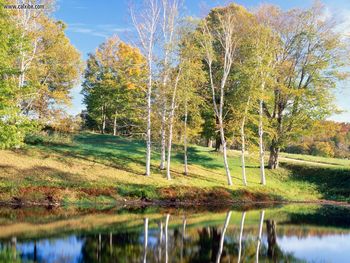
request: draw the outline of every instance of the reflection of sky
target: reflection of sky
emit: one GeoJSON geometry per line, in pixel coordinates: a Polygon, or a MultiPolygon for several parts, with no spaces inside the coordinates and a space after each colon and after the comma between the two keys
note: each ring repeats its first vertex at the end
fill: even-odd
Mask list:
{"type": "Polygon", "coordinates": [[[285,252],[292,252],[295,257],[306,260],[309,262],[325,262],[346,263],[350,262],[350,233],[345,235],[332,235],[320,237],[314,236],[299,238],[295,236],[285,236],[277,238],[277,242],[280,248],[285,252]]]}
{"type": "MultiPolygon", "coordinates": [[[[37,241],[37,252],[38,258],[45,259],[45,262],[50,263],[62,262],[61,263],[67,262],[76,263],[80,262],[81,258],[81,251],[84,241],[79,239],[74,236],[68,236],[70,237],[60,239],[50,240],[47,239],[43,240],[37,241]]],[[[33,255],[34,247],[34,242],[30,242],[17,245],[17,249],[22,253],[24,257],[31,255],[33,255]]]]}
{"type": "MultiPolygon", "coordinates": [[[[159,229],[149,229],[148,232],[148,247],[154,247],[158,244],[159,238],[159,229]]],[[[144,245],[144,232],[140,235],[139,240],[140,244],[144,245]]],[[[163,239],[165,238],[163,234],[163,239]]],[[[170,233],[169,234],[170,236],[170,233]]]]}
{"type": "MultiPolygon", "coordinates": [[[[295,236],[278,236],[277,241],[278,245],[284,253],[290,253],[296,258],[310,262],[321,262],[348,263],[350,258],[350,234],[340,234],[338,235],[312,236],[299,238],[295,236]]],[[[49,239],[45,239],[37,241],[37,256],[40,262],[54,263],[59,262],[63,263],[68,262],[78,263],[83,259],[81,254],[84,240],[73,236],[69,236],[65,238],[49,239]]],[[[25,242],[17,244],[17,251],[20,251],[23,260],[33,259],[34,246],[34,242],[25,242]]],[[[148,249],[157,246],[159,234],[158,229],[149,229],[148,244],[148,249]]],[[[139,245],[143,247],[144,235],[143,230],[138,238],[139,245]]],[[[174,236],[174,232],[169,229],[169,238],[170,244],[174,236]]],[[[232,236],[227,234],[225,242],[232,241],[232,236]]],[[[267,238],[264,234],[262,239],[265,246],[267,246],[267,238]]],[[[246,240],[253,238],[249,235],[242,238],[246,240]]],[[[166,236],[163,235],[163,242],[166,236]]],[[[256,240],[255,235],[252,240],[256,240]]]]}

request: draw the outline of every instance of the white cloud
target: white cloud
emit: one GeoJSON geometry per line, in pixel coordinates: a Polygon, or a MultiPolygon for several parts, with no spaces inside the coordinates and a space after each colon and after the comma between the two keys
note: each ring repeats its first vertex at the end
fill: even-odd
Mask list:
{"type": "Polygon", "coordinates": [[[341,34],[345,37],[350,37],[350,9],[342,9],[341,11],[333,12],[333,16],[336,18],[339,23],[336,27],[335,30],[341,34]]]}
{"type": "Polygon", "coordinates": [[[68,23],[67,22],[68,26],[67,30],[72,32],[86,34],[99,37],[106,38],[116,33],[131,31],[131,29],[127,27],[126,28],[122,28],[117,26],[113,24],[107,24],[89,25],[82,23],[68,23]]]}

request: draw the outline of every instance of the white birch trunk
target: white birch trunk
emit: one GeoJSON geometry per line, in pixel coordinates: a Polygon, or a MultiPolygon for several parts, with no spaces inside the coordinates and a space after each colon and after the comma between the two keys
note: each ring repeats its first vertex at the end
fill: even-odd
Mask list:
{"type": "Polygon", "coordinates": [[[166,148],[166,106],[163,106],[161,118],[161,154],[160,169],[163,170],[165,169],[166,148]]]}
{"type": "Polygon", "coordinates": [[[148,76],[146,97],[147,103],[147,112],[146,145],[146,167],[145,175],[150,176],[151,155],[151,124],[152,102],[151,98],[152,94],[153,74],[154,74],[152,65],[154,56],[153,50],[155,43],[155,38],[159,16],[160,10],[157,1],[153,0],[149,0],[147,4],[140,12],[137,19],[131,8],[131,17],[134,25],[138,34],[141,44],[144,53],[146,58],[148,70],[148,76]],[[139,18],[142,21],[138,21],[139,18]]]}
{"type": "Polygon", "coordinates": [[[242,175],[243,183],[246,187],[247,185],[246,175],[245,162],[245,123],[248,111],[250,99],[250,97],[249,96],[245,109],[244,114],[241,125],[241,157],[242,175]]]}
{"type": "Polygon", "coordinates": [[[105,116],[105,107],[103,104],[101,112],[102,116],[101,115],[102,120],[100,121],[102,121],[101,126],[101,133],[104,134],[105,132],[105,128],[106,124],[105,119],[106,121],[105,116]]]}
{"type": "Polygon", "coordinates": [[[223,152],[224,164],[226,175],[227,175],[228,185],[232,186],[232,181],[230,172],[228,163],[227,152],[226,140],[225,138],[223,125],[222,120],[219,120],[220,126],[220,133],[222,145],[223,152]]]}
{"type": "MultiPolygon", "coordinates": [[[[259,102],[259,132],[259,152],[260,168],[261,185],[266,185],[265,171],[264,154],[263,135],[263,99],[261,98],[259,102]]],[[[265,84],[263,81],[261,89],[261,90],[263,94],[265,84]]]]}
{"type": "Polygon", "coordinates": [[[256,263],[260,262],[259,261],[259,254],[261,242],[262,236],[263,223],[264,219],[264,215],[265,211],[263,209],[260,213],[260,219],[259,228],[258,237],[256,253],[256,263]]]}
{"type": "Polygon", "coordinates": [[[113,128],[113,135],[116,136],[117,134],[117,111],[115,111],[114,121],[113,128]]]}
{"type": "Polygon", "coordinates": [[[168,1],[170,0],[162,0],[163,17],[162,24],[162,28],[164,45],[163,47],[164,53],[164,57],[163,61],[164,65],[163,83],[162,84],[163,88],[163,92],[162,96],[164,96],[162,106],[162,116],[161,123],[162,121],[161,140],[161,158],[160,169],[164,169],[165,160],[166,152],[166,114],[167,106],[166,95],[166,91],[170,73],[169,67],[170,63],[171,65],[174,48],[174,34],[176,27],[178,12],[178,0],[168,1]]]}
{"type": "Polygon", "coordinates": [[[177,88],[181,71],[181,69],[179,69],[175,82],[175,84],[172,96],[171,109],[169,121],[169,134],[168,138],[167,165],[167,179],[170,180],[171,180],[170,166],[171,162],[171,152],[172,146],[173,128],[173,124],[175,112],[176,104],[176,100],[177,88]]]}
{"type": "Polygon", "coordinates": [[[220,263],[220,261],[223,249],[225,234],[228,227],[231,215],[231,211],[227,212],[227,213],[223,229],[222,231],[220,240],[219,249],[216,259],[216,263],[220,263]]]}
{"type": "Polygon", "coordinates": [[[149,78],[148,88],[147,95],[147,121],[146,140],[146,174],[144,175],[148,176],[150,175],[150,171],[151,153],[151,103],[152,83],[152,78],[150,75],[149,78]]]}
{"type": "Polygon", "coordinates": [[[186,99],[185,106],[185,110],[184,127],[184,174],[187,175],[188,175],[188,165],[187,148],[187,126],[188,112],[187,105],[187,101],[186,99]]]}
{"type": "Polygon", "coordinates": [[[245,136],[244,129],[244,125],[242,122],[241,131],[241,157],[242,175],[243,183],[246,187],[247,185],[246,175],[245,164],[245,136]]]}

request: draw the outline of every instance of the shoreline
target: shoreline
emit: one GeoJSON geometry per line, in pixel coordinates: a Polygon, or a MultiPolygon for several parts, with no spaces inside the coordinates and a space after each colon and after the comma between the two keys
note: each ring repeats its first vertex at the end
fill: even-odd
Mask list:
{"type": "Polygon", "coordinates": [[[323,199],[319,200],[307,200],[303,201],[297,200],[269,201],[247,201],[241,200],[237,201],[211,202],[203,202],[184,200],[186,201],[157,200],[149,200],[135,199],[131,200],[117,201],[113,203],[99,202],[74,203],[54,202],[47,202],[27,201],[23,202],[9,201],[0,201],[0,207],[11,207],[15,208],[30,207],[44,207],[50,209],[66,207],[72,207],[93,208],[97,206],[104,207],[120,207],[141,208],[146,207],[179,208],[191,208],[195,207],[202,208],[219,208],[242,207],[267,207],[277,205],[300,204],[309,205],[307,204],[325,205],[345,207],[350,207],[350,202],[327,200],[323,199]]]}

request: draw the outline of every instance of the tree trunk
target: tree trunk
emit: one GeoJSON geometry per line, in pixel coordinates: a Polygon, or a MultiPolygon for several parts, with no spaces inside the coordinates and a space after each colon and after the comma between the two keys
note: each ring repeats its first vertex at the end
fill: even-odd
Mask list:
{"type": "Polygon", "coordinates": [[[270,147],[270,155],[268,164],[268,168],[271,169],[277,169],[279,166],[279,162],[278,158],[279,156],[279,152],[280,150],[278,146],[276,144],[274,139],[270,147]]]}
{"type": "Polygon", "coordinates": [[[220,123],[220,133],[222,145],[223,152],[224,164],[225,169],[227,177],[228,183],[228,185],[232,186],[232,181],[229,168],[227,156],[227,152],[226,141],[224,133],[223,124],[221,119],[221,117],[219,121],[220,123]]]}
{"type": "Polygon", "coordinates": [[[248,111],[250,99],[250,97],[249,96],[245,109],[244,114],[241,125],[241,156],[242,174],[243,183],[246,187],[247,185],[246,175],[245,164],[245,129],[244,131],[245,126],[245,122],[248,111]]]}
{"type": "Polygon", "coordinates": [[[147,96],[147,122],[146,141],[146,171],[145,175],[148,176],[150,175],[150,171],[151,153],[151,93],[152,83],[152,79],[153,78],[149,77],[148,89],[147,96]]]}
{"type": "MultiPolygon", "coordinates": [[[[260,168],[261,185],[266,185],[265,170],[264,155],[263,136],[263,99],[260,99],[259,106],[259,125],[258,129],[259,137],[259,152],[260,168]]],[[[265,83],[263,81],[262,86],[262,93],[264,90],[265,83]]]]}
{"type": "Polygon", "coordinates": [[[175,111],[176,105],[176,99],[177,87],[180,75],[181,69],[179,69],[175,82],[174,88],[172,96],[171,109],[169,121],[169,135],[168,139],[167,166],[167,179],[170,180],[171,180],[170,168],[171,160],[171,150],[172,146],[173,128],[173,124],[175,111]]]}
{"type": "Polygon", "coordinates": [[[172,145],[173,127],[173,113],[174,115],[173,111],[170,116],[169,133],[168,141],[167,164],[167,179],[170,180],[171,180],[170,166],[171,162],[171,153],[172,145]]]}
{"type": "Polygon", "coordinates": [[[187,175],[188,173],[188,166],[187,149],[187,121],[188,117],[187,104],[187,100],[185,103],[185,110],[184,127],[184,174],[187,175]]]}
{"type": "Polygon", "coordinates": [[[222,143],[221,139],[220,134],[216,136],[215,141],[215,150],[219,152],[222,152],[222,143]]]}
{"type": "Polygon", "coordinates": [[[102,128],[101,133],[104,134],[105,132],[106,122],[105,107],[106,106],[102,106],[102,128]]]}
{"type": "Polygon", "coordinates": [[[208,148],[212,148],[213,146],[213,141],[211,138],[207,140],[207,146],[208,148]]]}
{"type": "Polygon", "coordinates": [[[264,219],[264,215],[265,211],[263,209],[260,213],[260,219],[259,228],[258,237],[256,253],[256,263],[260,262],[259,261],[259,254],[261,242],[262,235],[263,223],[264,219]]]}
{"type": "Polygon", "coordinates": [[[114,121],[113,128],[113,135],[116,136],[117,134],[117,111],[115,111],[114,121]]]}
{"type": "MultiPolygon", "coordinates": [[[[161,154],[160,169],[163,170],[165,169],[166,148],[166,111],[166,106],[164,105],[162,110],[161,121],[161,154]]],[[[164,103],[165,105],[165,102],[164,103]]]]}
{"type": "Polygon", "coordinates": [[[231,211],[227,212],[227,213],[223,229],[221,234],[220,241],[219,250],[216,259],[216,263],[220,263],[221,256],[223,249],[225,234],[228,227],[231,215],[231,211]]]}
{"type": "Polygon", "coordinates": [[[241,157],[242,175],[243,183],[246,187],[247,185],[246,175],[245,164],[245,137],[244,128],[244,124],[242,124],[241,129],[241,157]]]}

